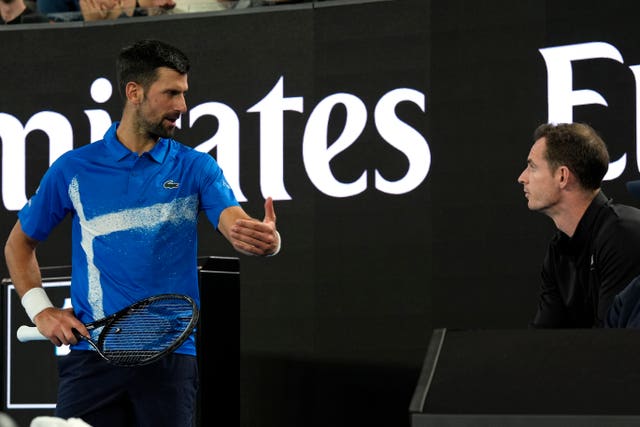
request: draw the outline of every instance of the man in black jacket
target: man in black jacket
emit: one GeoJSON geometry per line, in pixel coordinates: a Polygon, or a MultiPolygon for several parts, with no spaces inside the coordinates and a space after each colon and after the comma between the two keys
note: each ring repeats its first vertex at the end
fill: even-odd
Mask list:
{"type": "Polygon", "coordinates": [[[542,282],[537,312],[530,326],[538,328],[581,328],[602,327],[606,316],[615,296],[640,274],[640,209],[613,203],[601,191],[601,184],[608,168],[609,158],[606,145],[592,128],[584,124],[545,124],[538,127],[534,134],[534,142],[527,160],[527,166],[517,180],[523,186],[529,209],[543,213],[553,220],[558,230],[549,245],[542,269],[542,282]]]}

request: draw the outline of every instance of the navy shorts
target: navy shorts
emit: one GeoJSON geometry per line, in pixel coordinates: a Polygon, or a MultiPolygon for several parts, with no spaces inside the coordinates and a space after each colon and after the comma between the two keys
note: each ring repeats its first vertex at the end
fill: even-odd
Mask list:
{"type": "Polygon", "coordinates": [[[195,356],[171,354],[151,364],[133,368],[113,366],[106,362],[95,351],[74,351],[58,359],[59,380],[56,416],[64,418],[77,417],[94,427],[110,426],[135,427],[191,427],[195,425],[196,400],[198,384],[197,360],[195,356]]]}

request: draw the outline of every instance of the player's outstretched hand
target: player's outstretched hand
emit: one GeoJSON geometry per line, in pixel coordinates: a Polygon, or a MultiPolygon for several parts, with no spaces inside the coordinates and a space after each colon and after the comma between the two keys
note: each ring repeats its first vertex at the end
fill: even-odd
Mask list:
{"type": "Polygon", "coordinates": [[[281,243],[279,234],[276,228],[276,216],[272,198],[268,197],[265,201],[264,207],[265,211],[265,215],[262,222],[258,220],[250,218],[246,219],[237,219],[231,228],[230,235],[234,248],[243,253],[250,255],[267,256],[274,255],[279,251],[281,243]]]}

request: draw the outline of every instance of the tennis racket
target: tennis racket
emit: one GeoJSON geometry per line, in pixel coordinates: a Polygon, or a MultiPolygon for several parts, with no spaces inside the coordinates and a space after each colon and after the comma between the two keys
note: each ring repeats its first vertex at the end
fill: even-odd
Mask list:
{"type": "MultiPolygon", "coordinates": [[[[188,338],[198,321],[199,311],[193,299],[185,295],[173,294],[163,294],[144,299],[102,319],[85,324],[92,338],[82,336],[74,330],[77,338],[86,340],[98,353],[101,357],[111,364],[128,367],[145,365],[159,359],[176,349],[188,338]]],[[[17,337],[20,342],[39,340],[49,340],[34,327],[23,325],[18,328],[17,337]]]]}

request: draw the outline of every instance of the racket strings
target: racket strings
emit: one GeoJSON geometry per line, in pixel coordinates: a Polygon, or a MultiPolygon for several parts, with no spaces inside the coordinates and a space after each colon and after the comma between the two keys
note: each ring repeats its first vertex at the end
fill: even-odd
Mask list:
{"type": "Polygon", "coordinates": [[[172,300],[163,299],[152,301],[146,304],[134,307],[106,326],[101,335],[99,345],[104,356],[113,362],[120,365],[135,365],[173,348],[183,341],[185,333],[190,331],[194,318],[194,310],[191,303],[182,299],[172,300]]]}

